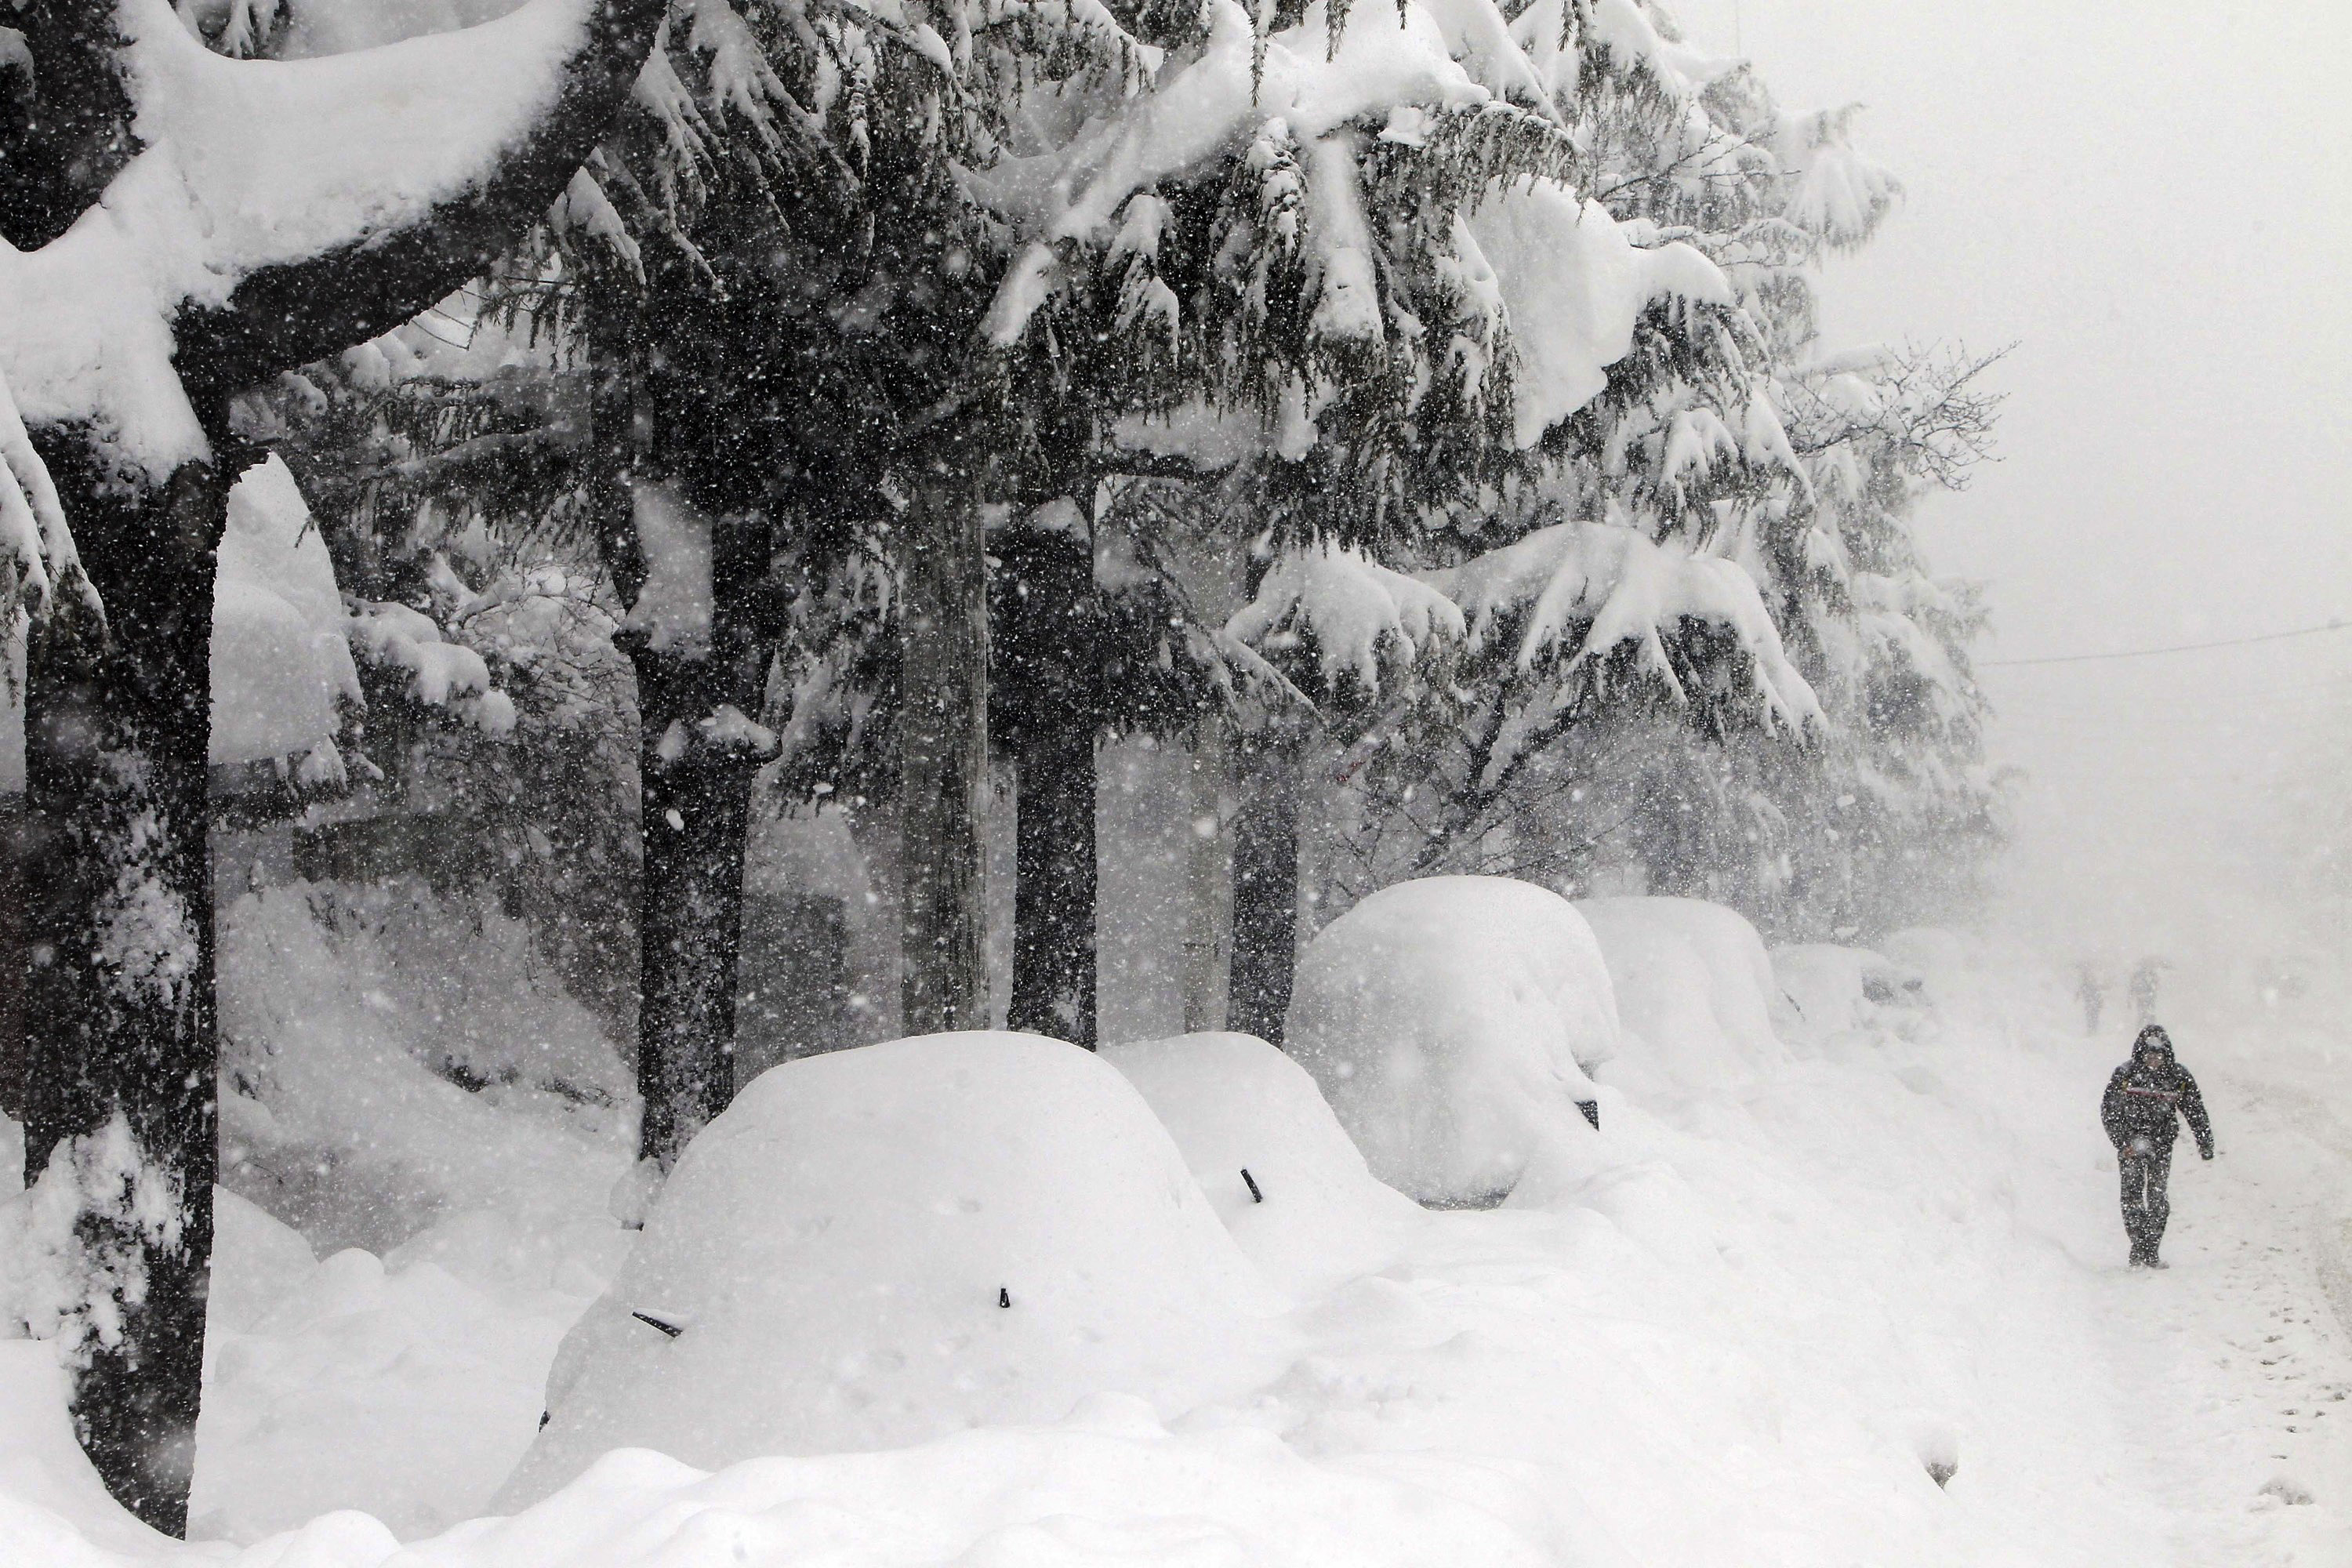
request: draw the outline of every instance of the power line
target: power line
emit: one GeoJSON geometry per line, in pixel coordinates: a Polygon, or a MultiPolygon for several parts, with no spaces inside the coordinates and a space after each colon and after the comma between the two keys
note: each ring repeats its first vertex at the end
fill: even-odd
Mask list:
{"type": "Polygon", "coordinates": [[[1975,661],[1977,668],[2035,666],[2141,658],[2200,651],[2275,641],[2352,629],[2352,624],[2338,618],[2321,625],[2240,637],[2137,649],[2086,653],[2011,659],[1982,659],[1975,661]]]}

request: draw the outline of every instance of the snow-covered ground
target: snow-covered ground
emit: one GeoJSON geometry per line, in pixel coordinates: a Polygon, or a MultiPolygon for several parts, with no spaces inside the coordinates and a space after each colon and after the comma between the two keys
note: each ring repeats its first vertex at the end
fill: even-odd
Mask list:
{"type": "MultiPolygon", "coordinates": [[[[962,1427],[969,1400],[942,1389],[935,1431],[881,1452],[745,1456],[712,1475],[640,1449],[614,1453],[506,1522],[473,1521],[533,1436],[557,1340],[621,1268],[628,1237],[572,1215],[447,1213],[382,1259],[352,1249],[314,1263],[296,1234],[245,1208],[226,1226],[213,1382],[198,1459],[198,1545],[152,1538],[105,1502],[71,1445],[45,1344],[0,1342],[0,1563],[236,1563],[243,1568],[486,1568],[530,1563],[1408,1564],[2307,1564],[2352,1560],[2352,1112],[2332,1082],[2352,1053],[2322,1006],[2233,1027],[2212,998],[2175,1021],[2183,1059],[2206,1084],[2222,1156],[2177,1163],[2168,1272],[2129,1272],[2095,1101],[2127,1030],[2086,1038],[2067,987],[2023,954],[1979,942],[1916,940],[1890,954],[1927,976],[1922,1003],[1866,1008],[1820,1029],[1780,1007],[1788,1058],[1733,1089],[1624,1089],[1605,1114],[1591,1167],[1487,1211],[1400,1209],[1324,1131],[1300,1074],[1234,1040],[1125,1056],[1141,1102],[1082,1061],[1077,1099],[1120,1125],[1153,1106],[1202,1191],[1133,1207],[1135,1226],[1180,1225],[1193,1255],[1258,1265],[1267,1297],[1218,1280],[1220,1328],[1187,1343],[1198,1377],[1095,1394],[1043,1424],[962,1427]],[[1315,1235],[1354,1229],[1308,1261],[1275,1207],[1312,1189],[1315,1235]],[[1200,1088],[1212,1072],[1246,1085],[1269,1106],[1260,1124],[1200,1088]],[[1264,1214],[1226,1164],[1264,1139],[1264,1214]],[[1202,1233],[1203,1195],[1234,1246],[1202,1233]]],[[[1055,1247],[1049,1219],[1017,1234],[1045,1268],[1055,1247]]],[[[1127,1162],[1161,1184],[1183,1174],[1146,1149],[1127,1162]]],[[[992,1297],[971,1307],[982,1332],[1003,1311],[992,1297]]],[[[986,1112],[946,1095],[961,1128],[986,1112]]]]}

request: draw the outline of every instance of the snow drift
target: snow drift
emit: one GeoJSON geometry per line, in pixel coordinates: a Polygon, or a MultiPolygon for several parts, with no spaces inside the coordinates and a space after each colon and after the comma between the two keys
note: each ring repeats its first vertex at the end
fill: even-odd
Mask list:
{"type": "Polygon", "coordinates": [[[615,1446],[650,1447],[705,1468],[758,1456],[861,1449],[920,1441],[976,1425],[1058,1420],[1087,1395],[1116,1391],[1182,1406],[1266,1374],[1252,1347],[1278,1345],[1266,1322],[1283,1305],[1239,1252],[1140,1095],[1093,1053],[1035,1036],[973,1032],[917,1037],[787,1062],[760,1076],[688,1148],[660,1194],[637,1247],[614,1284],[566,1338],[549,1379],[550,1423],[501,1495],[509,1508],[542,1498],[615,1446]]]}
{"type": "Polygon", "coordinates": [[[493,1208],[559,1215],[602,1215],[607,1192],[629,1163],[635,1095],[626,1070],[592,1015],[564,992],[522,926],[478,900],[435,895],[416,882],[371,887],[313,883],[262,889],[225,905],[217,915],[222,1036],[222,1182],[306,1234],[323,1251],[354,1244],[384,1252],[448,1213],[493,1208]]]}
{"type": "Polygon", "coordinates": [[[1318,932],[1300,959],[1287,1027],[1289,1048],[1315,1079],[1377,1177],[1423,1203],[1489,1203],[1511,1189],[1538,1149],[1590,1132],[1580,1104],[1596,1100],[1590,1071],[1617,1052],[1619,1022],[1611,973],[1585,921],[1565,899],[1535,885],[1501,878],[1439,877],[1396,884],[1368,898],[1318,932]]]}
{"type": "Polygon", "coordinates": [[[608,1220],[532,1226],[485,1210],[453,1215],[383,1257],[353,1247],[317,1259],[300,1236],[228,1192],[219,1192],[205,1400],[190,1512],[194,1534],[254,1542],[335,1510],[361,1509],[407,1538],[439,1530],[485,1510],[494,1489],[532,1441],[544,1368],[566,1329],[612,1275],[631,1238],[608,1220]]]}

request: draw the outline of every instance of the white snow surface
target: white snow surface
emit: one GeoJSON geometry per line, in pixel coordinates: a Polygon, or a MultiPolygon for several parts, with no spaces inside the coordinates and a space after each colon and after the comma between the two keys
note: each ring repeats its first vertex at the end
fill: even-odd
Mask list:
{"type": "Polygon", "coordinates": [[[549,1380],[550,1423],[501,1495],[508,1506],[538,1501],[615,1446],[647,1447],[710,1468],[756,1457],[880,1447],[931,1439],[969,1426],[1057,1421],[1086,1395],[1112,1390],[1181,1409],[1279,1368],[1278,1299],[1236,1247],[1144,1100],[1119,1073],[1089,1052],[1037,1036],[975,1032],[917,1037],[789,1061],[761,1074],[688,1148],[659,1192],[638,1246],[612,1288],[566,1339],[549,1380]],[[633,1315],[640,1311],[681,1328],[673,1338],[633,1315]]]}
{"type": "MultiPolygon", "coordinates": [[[[528,1439],[554,1320],[580,1302],[615,1238],[566,1256],[549,1233],[453,1217],[383,1263],[318,1264],[233,1203],[224,1224],[215,1379],[199,1452],[200,1543],[163,1542],[109,1502],[72,1443],[50,1346],[0,1338],[0,1561],[80,1568],[559,1568],[1055,1563],[1067,1568],[1454,1564],[1815,1568],[1823,1563],[2053,1568],[2335,1568],[2352,1558],[2352,1124],[2341,1104],[2345,975],[2297,1004],[2220,973],[2171,1020],[2215,1110],[2222,1159],[2176,1166],[2168,1274],[2127,1272],[2096,1097],[2128,1034],[2084,1037],[2069,964],[1976,940],[1925,931],[1880,944],[1929,980],[1913,1030],[1858,1029],[1851,1049],[1798,1047],[1754,1082],[1703,1098],[1612,1104],[1591,1174],[1499,1211],[1428,1213],[1371,1247],[1366,1273],[1300,1295],[1276,1373],[1243,1368],[1261,1345],[1219,1346],[1247,1392],[1177,1410],[1097,1392],[1055,1420],[982,1426],[881,1452],[754,1458],[710,1474],[643,1449],[616,1450],[540,1504],[400,1543],[473,1508],[500,1446],[528,1439]],[[259,1462],[267,1410],[283,1464],[259,1462]],[[332,1508],[283,1534],[264,1521],[332,1508]],[[1958,1463],[1940,1489],[1927,1465],[1958,1463]]],[[[1271,1089],[1239,1043],[1168,1042],[1160,1104],[1187,1159],[1212,1172],[1266,1134],[1245,1112],[1182,1113],[1219,1072],[1271,1089]]]]}
{"type": "Polygon", "coordinates": [[[249,1541],[293,1529],[332,1509],[360,1509],[405,1537],[433,1533],[478,1513],[532,1438],[543,1369],[562,1334],[627,1252],[629,1235],[599,1216],[532,1226],[492,1208],[456,1212],[383,1256],[351,1247],[317,1258],[301,1235],[230,1192],[216,1192],[216,1289],[209,1308],[208,1381],[191,1511],[195,1533],[249,1541]]]}
{"type": "Polygon", "coordinates": [[[1612,985],[1625,1036],[1623,1049],[1598,1075],[1603,1082],[1638,1097],[1708,1096],[1746,1088],[1788,1062],[1787,1050],[1774,1028],[1773,1005],[1780,992],[1763,940],[1745,918],[1720,905],[1683,897],[1616,897],[1581,900],[1574,905],[1596,938],[1612,985]]]}
{"type": "Polygon", "coordinates": [[[1774,948],[1769,954],[1775,981],[1793,1016],[1791,1037],[1831,1041],[1882,1028],[1902,1029],[1915,1021],[1923,1004],[1924,976],[1870,950],[1826,943],[1804,943],[1774,948]]]}
{"type": "Polygon", "coordinates": [[[1610,972],[1585,921],[1564,898],[1531,883],[1489,877],[1436,877],[1395,884],[1369,897],[1319,931],[1298,960],[1286,1047],[1313,1078],[1378,1177],[1423,1203],[1489,1203],[1512,1190],[1532,1160],[1569,1158],[1592,1133],[1577,1103],[1599,1099],[1588,1072],[1617,1053],[1620,1026],[1610,972]]]}
{"type": "Polygon", "coordinates": [[[431,33],[444,33],[476,26],[514,11],[522,0],[281,0],[287,18],[287,35],[280,57],[297,58],[348,53],[431,33]]]}

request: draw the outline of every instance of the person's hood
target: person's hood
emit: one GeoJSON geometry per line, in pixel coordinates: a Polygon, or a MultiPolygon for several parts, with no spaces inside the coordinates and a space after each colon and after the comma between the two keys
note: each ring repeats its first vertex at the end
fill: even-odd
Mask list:
{"type": "Polygon", "coordinates": [[[2131,1060],[2136,1063],[2144,1054],[2153,1053],[2159,1057],[2164,1065],[2175,1065],[2174,1049],[2165,1035],[2144,1032],[2136,1040],[2131,1051],[2131,1060]]]}

